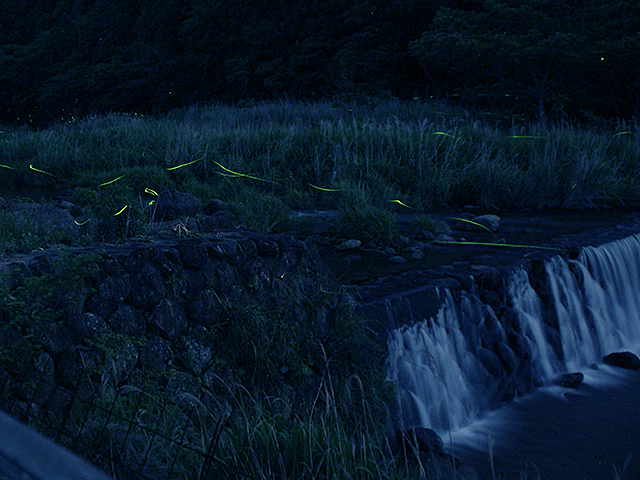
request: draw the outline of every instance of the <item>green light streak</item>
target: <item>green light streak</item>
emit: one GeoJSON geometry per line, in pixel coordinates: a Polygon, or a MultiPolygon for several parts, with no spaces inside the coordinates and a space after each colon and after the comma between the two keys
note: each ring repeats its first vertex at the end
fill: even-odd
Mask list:
{"type": "Polygon", "coordinates": [[[228,173],[220,172],[214,172],[217,174],[221,176],[233,178],[238,178],[238,175],[226,174],[228,173]]]}
{"type": "Polygon", "coordinates": [[[29,167],[31,170],[44,174],[48,175],[53,177],[54,175],[50,173],[36,168],[31,164],[29,167]]]}
{"type": "Polygon", "coordinates": [[[407,208],[412,209],[414,208],[405,204],[399,200],[395,199],[396,200],[389,200],[389,202],[396,203],[397,203],[407,208]]]}
{"type": "Polygon", "coordinates": [[[125,205],[121,210],[114,214],[114,216],[117,216],[121,214],[124,210],[128,208],[128,205],[125,205]]]}
{"type": "Polygon", "coordinates": [[[271,183],[276,184],[278,184],[278,182],[273,181],[245,174],[239,173],[225,167],[216,161],[214,161],[214,163],[227,172],[228,172],[232,175],[226,175],[224,176],[239,177],[244,177],[249,178],[255,180],[271,183]]]}
{"type": "Polygon", "coordinates": [[[560,248],[548,247],[529,245],[509,244],[503,243],[479,242],[463,241],[438,241],[437,244],[467,245],[487,246],[502,247],[524,248],[535,249],[551,250],[558,251],[567,251],[574,250],[576,249],[564,248],[560,248]]]}
{"type": "Polygon", "coordinates": [[[190,162],[185,163],[177,166],[167,168],[168,171],[176,170],[177,169],[190,165],[199,161],[203,159],[205,157],[200,157],[202,158],[199,158],[190,162]]]}
{"type": "Polygon", "coordinates": [[[343,189],[332,189],[320,187],[309,183],[308,185],[318,190],[328,192],[336,192],[343,191],[343,189]]]}
{"type": "Polygon", "coordinates": [[[455,217],[451,217],[452,219],[461,221],[469,223],[480,227],[483,228],[493,234],[494,232],[486,226],[474,221],[466,219],[455,217]]]}
{"type": "Polygon", "coordinates": [[[449,137],[453,138],[457,138],[456,137],[450,134],[443,132],[441,132],[437,131],[439,132],[434,132],[433,135],[440,135],[449,137]]]}
{"type": "Polygon", "coordinates": [[[117,181],[122,178],[126,176],[127,175],[122,175],[110,181],[105,182],[99,185],[99,186],[103,186],[108,185],[117,181]]]}

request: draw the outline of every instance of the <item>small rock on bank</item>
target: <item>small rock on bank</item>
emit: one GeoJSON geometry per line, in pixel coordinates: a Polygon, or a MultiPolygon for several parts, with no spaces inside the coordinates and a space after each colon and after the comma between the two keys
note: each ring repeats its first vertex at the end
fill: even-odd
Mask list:
{"type": "Polygon", "coordinates": [[[455,224],[455,228],[460,230],[475,231],[480,231],[487,230],[492,232],[496,232],[500,225],[501,220],[499,216],[493,214],[489,214],[478,216],[473,216],[472,214],[468,214],[464,217],[472,217],[470,218],[459,217],[460,219],[464,218],[464,220],[460,220],[455,224]]]}

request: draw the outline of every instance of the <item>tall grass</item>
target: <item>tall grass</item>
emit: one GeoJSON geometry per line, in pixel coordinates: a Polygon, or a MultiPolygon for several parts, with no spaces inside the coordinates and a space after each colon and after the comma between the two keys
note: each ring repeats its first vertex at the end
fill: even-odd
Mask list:
{"type": "MultiPolygon", "coordinates": [[[[237,207],[236,212],[251,226],[273,231],[292,228],[281,216],[265,221],[262,209],[252,205],[267,202],[285,213],[290,209],[323,206],[346,209],[354,208],[349,195],[342,192],[341,185],[358,185],[366,199],[358,208],[392,211],[392,199],[423,212],[441,206],[475,204],[490,208],[562,208],[566,209],[629,208],[640,205],[640,126],[622,123],[596,129],[567,125],[517,125],[515,121],[502,127],[486,122],[473,113],[444,105],[394,101],[364,104],[330,102],[302,103],[279,101],[240,107],[220,105],[198,106],[173,111],[161,117],[116,114],[98,115],[36,131],[6,127],[0,135],[0,156],[3,167],[0,189],[7,196],[15,189],[40,190],[50,197],[64,190],[87,189],[95,192],[95,199],[85,206],[96,216],[111,198],[118,197],[106,211],[137,203],[147,187],[159,192],[172,187],[206,198],[218,197],[237,207]]],[[[131,208],[131,222],[144,222],[144,211],[131,208]]]]}
{"type": "Polygon", "coordinates": [[[229,429],[220,443],[221,452],[228,452],[221,462],[230,476],[240,473],[250,478],[268,479],[277,478],[297,479],[318,478],[343,478],[378,479],[405,478],[412,465],[394,459],[389,449],[389,440],[367,404],[367,395],[358,377],[350,377],[345,387],[351,395],[342,395],[342,401],[336,393],[330,377],[326,377],[321,385],[311,409],[302,415],[295,414],[281,399],[258,399],[240,390],[235,397],[241,416],[241,429],[229,429]]]}
{"type": "MultiPolygon", "coordinates": [[[[406,446],[402,455],[394,456],[391,449],[392,440],[385,434],[384,417],[380,412],[379,393],[371,390],[371,384],[354,375],[340,381],[341,385],[335,385],[328,370],[309,405],[301,409],[284,396],[274,396],[215,378],[229,393],[227,406],[215,394],[212,401],[203,401],[188,392],[172,394],[162,391],[154,384],[116,386],[111,372],[106,369],[98,382],[80,382],[74,394],[58,391],[61,403],[51,411],[34,410],[29,416],[31,426],[54,438],[115,478],[176,479],[223,479],[232,478],[275,479],[343,478],[377,480],[415,478],[425,469],[418,451],[406,446]]],[[[442,478],[437,475],[419,478],[442,478]]],[[[35,382],[37,388],[44,385],[35,382]]]]}

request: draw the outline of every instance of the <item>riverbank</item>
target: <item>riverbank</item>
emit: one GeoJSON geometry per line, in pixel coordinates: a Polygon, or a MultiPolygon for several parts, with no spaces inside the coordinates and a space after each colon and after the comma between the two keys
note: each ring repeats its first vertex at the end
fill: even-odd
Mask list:
{"type": "MultiPolygon", "coordinates": [[[[135,275],[137,283],[149,282],[146,298],[163,289],[154,278],[166,277],[166,291],[177,293],[177,305],[193,294],[190,289],[203,287],[202,281],[193,282],[193,272],[178,275],[182,280],[176,282],[175,274],[182,269],[202,269],[197,257],[198,252],[218,260],[228,257],[231,265],[247,262],[248,273],[240,283],[248,288],[245,294],[229,298],[230,284],[220,288],[218,301],[211,304],[212,309],[222,307],[222,317],[243,318],[243,322],[257,320],[245,313],[247,304],[265,320],[264,312],[255,310],[249,292],[268,292],[265,281],[274,285],[291,281],[303,273],[290,261],[301,256],[291,252],[300,249],[310,256],[315,250],[345,286],[358,289],[357,301],[365,302],[366,278],[369,284],[399,289],[408,288],[411,282],[424,282],[429,275],[434,278],[460,278],[477,271],[479,266],[496,269],[515,265],[527,255],[542,259],[559,251],[566,253],[576,246],[610,240],[627,235],[637,224],[637,216],[627,213],[575,214],[559,213],[530,215],[502,213],[499,224],[490,233],[484,229],[466,230],[459,218],[480,218],[484,212],[474,209],[441,211],[434,215],[431,225],[439,230],[449,226],[449,240],[443,242],[428,238],[428,234],[441,233],[417,228],[421,225],[406,213],[398,218],[400,242],[393,247],[380,241],[362,245],[336,232],[331,221],[331,214],[316,211],[317,223],[306,221],[307,232],[291,231],[275,243],[268,239],[277,236],[252,233],[240,227],[233,215],[216,202],[219,210],[157,223],[155,232],[147,236],[140,236],[119,246],[105,244],[67,249],[66,254],[96,254],[105,249],[115,249],[128,260],[124,272],[118,273],[108,266],[109,281],[88,276],[99,290],[122,283],[124,277],[135,275]],[[288,267],[280,273],[264,275],[256,269],[261,256],[275,256],[288,267]],[[227,230],[204,230],[204,226],[218,225],[227,221],[227,230]],[[139,254],[146,249],[150,252],[146,257],[139,254]],[[424,255],[416,259],[417,251],[424,255]],[[359,268],[368,263],[369,269],[359,268]],[[346,243],[350,248],[339,248],[346,243]],[[257,252],[258,258],[250,260],[257,252]]],[[[51,251],[44,249],[28,253],[4,255],[3,264],[27,265],[46,275],[52,264],[51,251]]],[[[82,324],[94,334],[92,324],[102,330],[113,322],[96,308],[82,317],[82,324]]],[[[159,330],[160,336],[172,334],[170,316],[163,311],[163,316],[156,312],[149,318],[150,328],[159,330]]],[[[130,308],[126,316],[120,315],[114,325],[135,324],[130,308]]],[[[50,207],[57,213],[70,225],[73,217],[61,215],[65,207],[50,207]]],[[[287,366],[283,372],[305,372],[304,366],[287,366]]],[[[108,297],[120,295],[110,287],[100,295],[108,297]]],[[[376,455],[382,455],[382,446],[380,452],[366,458],[378,467],[376,455]]],[[[368,295],[382,297],[384,290],[370,290],[368,295]]],[[[328,291],[324,285],[324,294],[336,298],[338,290],[328,291]]],[[[278,262],[269,261],[270,269],[278,271],[278,262]]],[[[379,332],[378,342],[384,343],[385,330],[379,332]]],[[[133,351],[140,347],[134,342],[126,347],[133,351]]],[[[137,308],[143,304],[136,305],[133,296],[127,301],[137,308]]],[[[319,267],[313,267],[306,275],[319,272],[319,267]]],[[[380,409],[381,404],[376,403],[366,408],[380,409]]],[[[142,287],[136,286],[131,291],[144,291],[142,287]]],[[[30,204],[30,210],[37,211],[36,204],[30,204]]],[[[161,303],[167,311],[167,302],[164,298],[161,303]]],[[[167,204],[160,194],[159,200],[167,204]]],[[[129,361],[127,368],[135,366],[129,361]]],[[[380,367],[384,358],[379,358],[380,367]]]]}
{"type": "Polygon", "coordinates": [[[421,271],[425,276],[444,277],[456,271],[458,275],[467,270],[470,274],[472,265],[487,265],[493,267],[506,267],[515,265],[527,258],[549,258],[554,255],[575,252],[585,245],[599,245],[640,232],[640,214],[636,212],[611,210],[587,212],[548,211],[538,212],[529,210],[515,211],[489,211],[475,207],[433,210],[428,216],[432,223],[429,231],[418,221],[420,214],[405,213],[397,215],[397,224],[402,243],[393,248],[380,242],[344,249],[337,248],[350,239],[335,232],[331,222],[338,212],[328,210],[303,212],[304,217],[312,219],[307,226],[318,240],[320,255],[339,280],[346,285],[359,285],[373,282],[382,277],[412,276],[411,271],[421,271]],[[495,214],[499,217],[499,225],[493,232],[479,227],[472,229],[460,219],[495,214]],[[437,234],[446,233],[451,239],[434,243],[437,234]],[[424,254],[415,255],[418,250],[424,254]]]}

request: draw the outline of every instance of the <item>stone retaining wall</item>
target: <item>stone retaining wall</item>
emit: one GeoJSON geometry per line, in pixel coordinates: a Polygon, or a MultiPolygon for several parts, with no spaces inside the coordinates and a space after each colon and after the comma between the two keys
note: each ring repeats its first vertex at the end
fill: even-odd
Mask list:
{"type": "MultiPolygon", "coordinates": [[[[6,262],[1,268],[0,339],[0,378],[6,385],[9,379],[32,378],[50,386],[36,396],[35,403],[52,402],[48,395],[55,385],[72,391],[81,379],[97,385],[126,386],[159,390],[175,397],[186,393],[203,402],[225,403],[220,399],[230,394],[224,383],[258,387],[268,393],[286,397],[294,403],[314,393],[330,356],[337,366],[355,359],[342,325],[353,320],[354,303],[305,243],[294,238],[235,230],[207,236],[78,249],[66,252],[44,251],[6,262]]],[[[227,407],[212,404],[213,410],[227,407]]]]}

